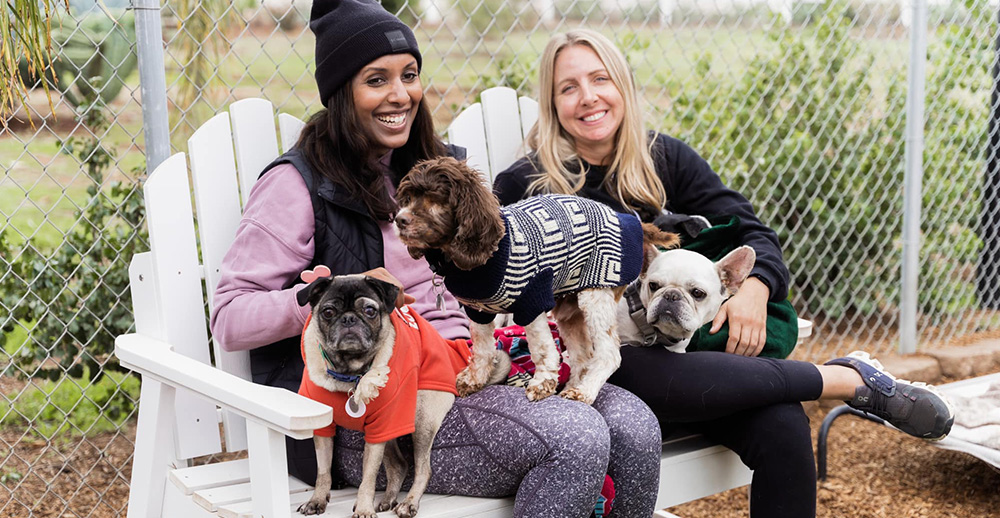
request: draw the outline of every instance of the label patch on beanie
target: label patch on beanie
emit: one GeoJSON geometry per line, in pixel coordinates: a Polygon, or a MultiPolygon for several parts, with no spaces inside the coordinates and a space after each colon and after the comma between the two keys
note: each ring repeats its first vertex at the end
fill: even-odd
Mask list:
{"type": "Polygon", "coordinates": [[[400,52],[410,48],[403,33],[401,30],[385,31],[385,35],[390,45],[393,52],[400,52]]]}

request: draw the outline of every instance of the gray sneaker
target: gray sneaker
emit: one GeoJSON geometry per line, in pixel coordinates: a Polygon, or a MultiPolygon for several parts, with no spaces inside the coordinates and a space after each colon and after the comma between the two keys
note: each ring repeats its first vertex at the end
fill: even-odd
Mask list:
{"type": "Polygon", "coordinates": [[[851,407],[879,417],[896,428],[912,436],[934,441],[942,439],[950,432],[954,419],[954,412],[946,399],[933,387],[924,383],[898,380],[884,370],[884,367],[867,353],[860,351],[855,351],[844,357],[829,361],[826,365],[840,365],[854,368],[863,378],[865,385],[857,388],[853,400],[846,402],[851,407]]]}

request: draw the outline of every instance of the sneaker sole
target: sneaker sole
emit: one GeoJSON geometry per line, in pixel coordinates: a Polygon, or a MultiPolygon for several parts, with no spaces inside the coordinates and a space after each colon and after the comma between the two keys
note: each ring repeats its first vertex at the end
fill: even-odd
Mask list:
{"type": "MultiPolygon", "coordinates": [[[[854,351],[846,356],[858,360],[878,370],[891,379],[900,383],[904,383],[927,390],[937,396],[947,407],[952,422],[955,416],[955,411],[949,399],[934,386],[923,382],[915,382],[897,378],[886,370],[882,364],[868,353],[863,351],[854,351]]],[[[936,442],[946,438],[948,434],[935,438],[919,438],[926,441],[936,442]]],[[[883,420],[885,425],[904,433],[904,431],[894,426],[887,421],[883,420]]]]}

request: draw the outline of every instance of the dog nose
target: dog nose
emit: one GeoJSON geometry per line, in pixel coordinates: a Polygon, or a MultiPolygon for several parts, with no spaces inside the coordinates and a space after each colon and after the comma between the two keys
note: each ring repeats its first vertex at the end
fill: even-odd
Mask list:
{"type": "Polygon", "coordinates": [[[395,218],[395,223],[398,228],[402,229],[406,227],[410,223],[410,219],[409,215],[404,213],[399,213],[395,218]]]}
{"type": "Polygon", "coordinates": [[[682,298],[682,294],[680,290],[676,289],[673,289],[666,291],[663,297],[669,301],[674,302],[680,301],[682,298]]]}
{"type": "Polygon", "coordinates": [[[341,324],[344,326],[352,326],[357,324],[358,320],[357,316],[351,313],[341,316],[341,324]]]}

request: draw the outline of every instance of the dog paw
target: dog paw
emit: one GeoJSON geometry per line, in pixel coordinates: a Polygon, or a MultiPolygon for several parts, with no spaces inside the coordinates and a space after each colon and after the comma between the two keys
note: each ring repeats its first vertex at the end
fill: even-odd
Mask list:
{"type": "Polygon", "coordinates": [[[383,500],[377,505],[376,510],[378,512],[382,512],[390,510],[397,508],[398,504],[395,499],[392,499],[388,501],[383,500]]]}
{"type": "Polygon", "coordinates": [[[569,388],[563,390],[559,395],[565,399],[579,401],[589,405],[593,403],[594,398],[590,397],[578,388],[569,388]]]}
{"type": "Polygon", "coordinates": [[[554,394],[556,390],[557,384],[556,380],[549,379],[538,383],[529,383],[529,385],[526,389],[526,396],[531,401],[539,401],[548,397],[554,394]]]}
{"type": "Polygon", "coordinates": [[[476,393],[484,387],[484,383],[477,379],[479,377],[475,375],[475,371],[468,367],[467,367],[456,376],[456,388],[459,396],[464,397],[476,393]]]}
{"type": "Polygon", "coordinates": [[[297,512],[303,515],[317,515],[322,514],[325,512],[327,505],[326,499],[318,498],[312,498],[298,508],[297,512]]]}
{"type": "Polygon", "coordinates": [[[352,518],[377,518],[377,513],[373,510],[355,510],[353,514],[352,513],[352,518]]]}
{"type": "Polygon", "coordinates": [[[410,501],[408,499],[401,503],[395,508],[395,512],[398,518],[411,518],[417,515],[418,508],[418,504],[410,501]]]}

